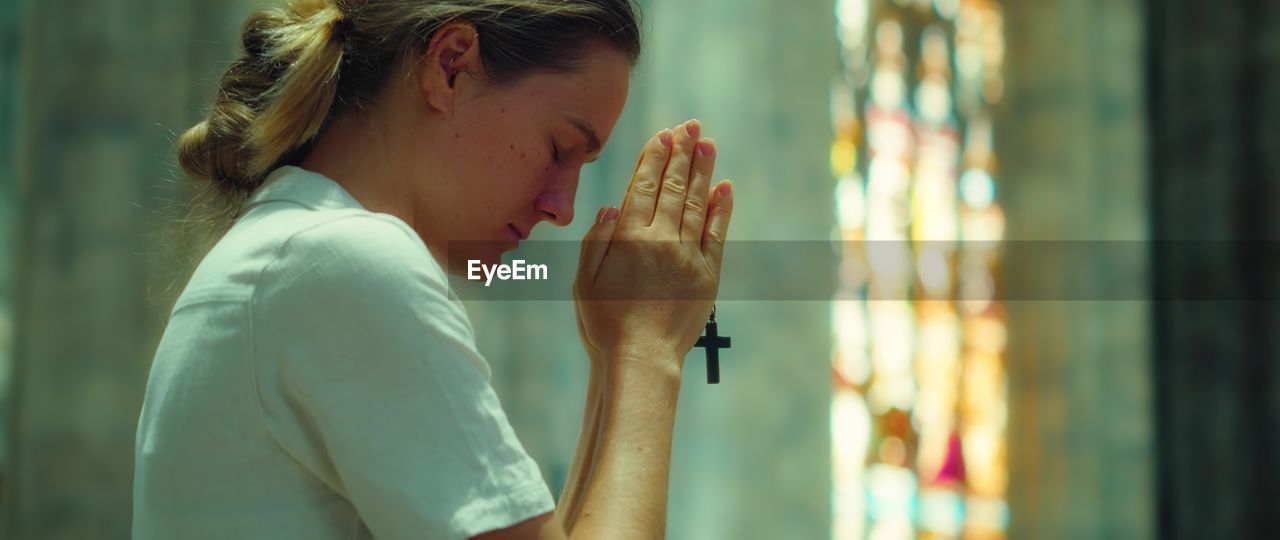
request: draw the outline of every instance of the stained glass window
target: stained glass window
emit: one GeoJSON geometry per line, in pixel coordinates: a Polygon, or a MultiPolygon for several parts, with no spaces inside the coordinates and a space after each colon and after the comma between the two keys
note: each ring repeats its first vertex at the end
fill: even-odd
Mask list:
{"type": "Polygon", "coordinates": [[[1003,538],[1007,527],[1005,436],[1006,415],[1005,326],[1001,304],[994,298],[1004,217],[996,200],[996,169],[990,108],[1002,99],[1003,19],[996,0],[836,0],[838,35],[842,50],[842,70],[832,83],[831,111],[835,136],[830,154],[836,195],[837,237],[844,240],[838,297],[832,306],[834,348],[832,413],[834,536],[838,538],[1003,538]]]}

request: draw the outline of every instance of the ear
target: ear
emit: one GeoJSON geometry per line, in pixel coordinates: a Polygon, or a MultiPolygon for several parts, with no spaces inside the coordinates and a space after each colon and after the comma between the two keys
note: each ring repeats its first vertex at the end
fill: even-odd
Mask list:
{"type": "Polygon", "coordinates": [[[419,59],[417,69],[418,89],[429,108],[451,119],[460,88],[473,83],[477,74],[484,74],[478,43],[479,37],[473,24],[463,21],[456,21],[445,24],[434,33],[423,56],[419,59]]]}

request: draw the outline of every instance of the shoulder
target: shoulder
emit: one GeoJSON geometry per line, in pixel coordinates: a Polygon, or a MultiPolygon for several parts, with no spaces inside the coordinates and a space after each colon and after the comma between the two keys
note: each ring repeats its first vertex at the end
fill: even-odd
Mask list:
{"type": "Polygon", "coordinates": [[[451,293],[445,272],[413,230],[396,218],[381,214],[360,212],[340,214],[298,230],[285,239],[262,273],[254,299],[259,309],[284,314],[307,310],[318,310],[331,320],[356,317],[383,319],[394,317],[400,320],[453,319],[460,327],[470,327],[464,311],[451,293]]]}
{"type": "Polygon", "coordinates": [[[278,259],[282,263],[295,263],[319,260],[342,267],[379,267],[384,263],[400,262],[426,266],[441,270],[421,240],[406,224],[391,216],[368,212],[342,212],[328,217],[295,232],[282,243],[278,259]]]}
{"type": "MultiPolygon", "coordinates": [[[[394,217],[365,212],[345,214],[310,225],[288,236],[263,272],[252,299],[251,316],[257,347],[292,351],[286,357],[307,351],[305,364],[314,369],[327,358],[335,360],[339,372],[348,368],[345,358],[375,356],[385,363],[413,362],[427,352],[454,349],[469,357],[474,356],[474,332],[462,303],[450,292],[446,274],[411,228],[394,217]]],[[[483,361],[472,360],[484,370],[483,361]]]]}
{"type": "Polygon", "coordinates": [[[447,287],[446,274],[418,237],[406,224],[391,216],[366,212],[339,214],[297,231],[282,242],[275,256],[264,273],[264,285],[271,281],[278,285],[298,285],[370,292],[385,290],[389,292],[411,283],[447,287]]]}

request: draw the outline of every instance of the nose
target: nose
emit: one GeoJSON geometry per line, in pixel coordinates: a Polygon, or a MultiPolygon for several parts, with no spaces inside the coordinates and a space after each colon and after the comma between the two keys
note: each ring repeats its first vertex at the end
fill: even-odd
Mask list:
{"type": "Polygon", "coordinates": [[[579,169],[567,172],[553,182],[544,192],[540,194],[536,202],[536,208],[542,215],[544,219],[557,226],[567,226],[572,222],[574,215],[574,203],[579,177],[579,169]]]}

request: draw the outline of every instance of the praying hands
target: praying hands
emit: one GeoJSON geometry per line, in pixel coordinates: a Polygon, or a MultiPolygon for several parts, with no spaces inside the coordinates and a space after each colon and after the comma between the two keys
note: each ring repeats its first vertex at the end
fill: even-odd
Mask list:
{"type": "Polygon", "coordinates": [[[723,249],[732,210],[732,186],[726,179],[710,189],[717,149],[712,139],[700,139],[701,124],[694,120],[656,134],[644,146],[621,209],[605,208],[597,216],[597,221],[584,238],[579,269],[574,289],[580,334],[594,362],[605,357],[682,358],[698,340],[718,288],[723,249]]]}

